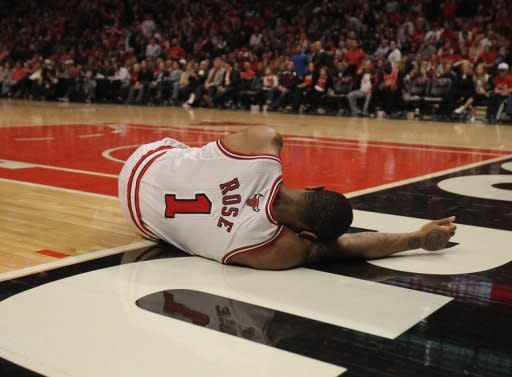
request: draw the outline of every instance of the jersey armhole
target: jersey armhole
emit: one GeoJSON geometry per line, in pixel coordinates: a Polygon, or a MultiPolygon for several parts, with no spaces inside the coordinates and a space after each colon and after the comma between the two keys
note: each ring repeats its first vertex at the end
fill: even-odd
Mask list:
{"type": "Polygon", "coordinates": [[[259,243],[236,249],[230,251],[225,254],[222,258],[221,263],[225,264],[229,264],[229,260],[234,256],[249,253],[256,252],[260,250],[265,247],[272,245],[280,236],[284,234],[285,230],[285,226],[280,225],[276,230],[272,236],[268,239],[259,243]]]}
{"type": "Polygon", "coordinates": [[[222,139],[223,138],[217,139],[216,144],[219,150],[225,155],[230,158],[242,160],[248,160],[263,159],[272,160],[281,163],[280,157],[272,154],[263,154],[265,153],[258,154],[242,153],[234,150],[228,147],[222,139]]]}

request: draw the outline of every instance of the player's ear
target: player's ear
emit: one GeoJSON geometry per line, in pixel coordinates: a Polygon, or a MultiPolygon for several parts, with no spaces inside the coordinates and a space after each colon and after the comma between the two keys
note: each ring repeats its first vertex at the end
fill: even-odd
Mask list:
{"type": "Polygon", "coordinates": [[[306,191],[321,191],[325,189],[325,186],[307,186],[306,189],[306,191]]]}
{"type": "Polygon", "coordinates": [[[304,230],[303,230],[298,233],[299,238],[300,237],[311,241],[316,241],[318,240],[318,236],[314,233],[310,231],[304,230]]]}

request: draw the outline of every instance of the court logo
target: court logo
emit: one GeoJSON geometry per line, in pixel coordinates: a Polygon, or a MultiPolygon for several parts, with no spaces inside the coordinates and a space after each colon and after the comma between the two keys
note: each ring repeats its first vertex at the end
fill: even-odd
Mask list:
{"type": "Polygon", "coordinates": [[[260,199],[263,198],[263,195],[259,193],[258,193],[246,201],[246,205],[252,207],[255,212],[259,212],[260,210],[260,199]]]}

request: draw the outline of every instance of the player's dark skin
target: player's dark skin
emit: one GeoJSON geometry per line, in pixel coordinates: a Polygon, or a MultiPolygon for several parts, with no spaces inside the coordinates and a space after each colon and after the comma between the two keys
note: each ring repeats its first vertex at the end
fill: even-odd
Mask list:
{"type": "MultiPolygon", "coordinates": [[[[339,261],[349,258],[358,258],[372,259],[385,257],[396,253],[420,248],[430,251],[437,251],[445,248],[456,230],[455,217],[446,218],[429,222],[415,232],[393,234],[389,233],[367,232],[352,234],[344,234],[334,241],[319,241],[317,235],[309,229],[301,220],[305,201],[303,193],[307,190],[321,190],[323,187],[315,187],[304,190],[292,188],[283,185],[275,204],[274,209],[276,220],[287,228],[281,236],[273,243],[250,253],[233,256],[229,263],[261,269],[279,270],[316,263],[333,262],[339,261]]],[[[280,156],[283,144],[282,138],[277,131],[269,127],[262,126],[249,128],[223,138],[224,143],[231,149],[246,154],[269,154],[280,156]]]]}

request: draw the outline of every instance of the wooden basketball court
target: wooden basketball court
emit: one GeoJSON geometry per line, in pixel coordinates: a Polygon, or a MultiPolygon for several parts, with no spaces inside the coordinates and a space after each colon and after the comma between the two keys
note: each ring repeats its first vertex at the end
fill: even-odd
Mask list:
{"type": "Polygon", "coordinates": [[[170,135],[199,146],[228,132],[263,123],[279,130],[293,146],[285,150],[285,159],[292,153],[301,157],[287,164],[292,184],[321,183],[348,193],[421,176],[505,156],[512,151],[512,128],[480,125],[296,115],[205,110],[199,109],[190,111],[174,108],[2,101],[0,124],[3,149],[0,153],[0,217],[4,225],[0,231],[0,272],[17,270],[71,255],[76,255],[127,245],[142,240],[130,231],[121,217],[115,191],[116,176],[122,165],[120,161],[128,156],[137,145],[170,135]],[[378,158],[376,161],[365,161],[358,170],[345,159],[378,158]],[[116,147],[119,158],[113,161],[101,153],[116,147]],[[403,160],[419,154],[423,156],[412,165],[403,160]],[[313,172],[302,182],[304,169],[313,172]],[[340,152],[325,156],[325,150],[340,152]],[[124,138],[128,149],[120,148],[124,138]],[[341,161],[328,161],[333,157],[341,161]],[[89,148],[95,149],[95,153],[90,153],[89,148]],[[380,163],[386,158],[386,166],[380,163]],[[111,164],[106,171],[105,164],[111,164]]]}

